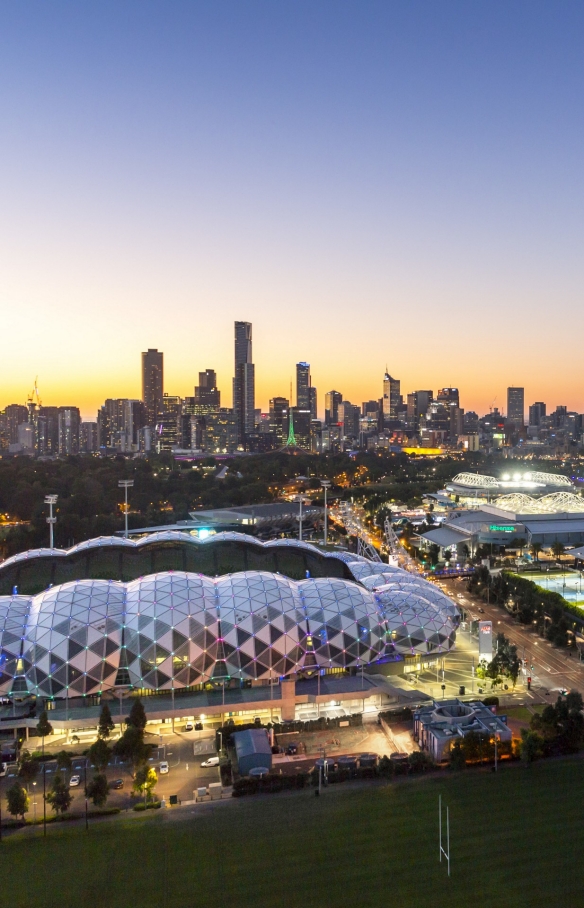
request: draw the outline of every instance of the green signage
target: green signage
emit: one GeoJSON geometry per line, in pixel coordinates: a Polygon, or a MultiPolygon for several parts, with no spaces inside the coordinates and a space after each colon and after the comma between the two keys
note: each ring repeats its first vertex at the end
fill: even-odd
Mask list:
{"type": "Polygon", "coordinates": [[[511,533],[515,533],[515,527],[511,525],[489,525],[489,532],[511,533]]]}

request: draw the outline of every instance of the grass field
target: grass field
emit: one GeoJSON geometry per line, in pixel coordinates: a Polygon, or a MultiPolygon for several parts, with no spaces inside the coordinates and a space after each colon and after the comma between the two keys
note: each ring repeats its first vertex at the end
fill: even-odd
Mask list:
{"type": "Polygon", "coordinates": [[[87,835],[82,828],[51,829],[47,837],[17,834],[0,844],[0,889],[2,903],[13,908],[192,908],[333,908],[383,906],[394,908],[451,908],[475,906],[482,908],[573,908],[584,905],[584,884],[580,862],[584,849],[584,761],[544,761],[528,768],[515,764],[498,773],[473,771],[351,789],[346,785],[329,787],[318,800],[311,791],[222,803],[197,815],[186,810],[95,824],[87,835]],[[448,880],[445,865],[438,862],[437,795],[450,806],[452,877],[448,880]]]}

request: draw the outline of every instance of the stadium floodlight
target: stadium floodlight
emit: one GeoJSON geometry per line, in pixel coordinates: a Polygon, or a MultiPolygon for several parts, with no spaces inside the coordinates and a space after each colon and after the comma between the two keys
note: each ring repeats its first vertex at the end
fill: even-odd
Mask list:
{"type": "Polygon", "coordinates": [[[125,505],[124,509],[125,521],[125,538],[128,539],[128,488],[132,488],[134,484],[134,480],[125,479],[117,481],[120,488],[124,488],[125,492],[125,505]]]}
{"type": "Polygon", "coordinates": [[[53,507],[56,503],[58,499],[58,495],[52,494],[45,496],[44,502],[49,505],[49,509],[50,513],[46,520],[49,525],[50,533],[50,549],[53,549],[54,541],[54,525],[56,522],[56,518],[53,514],[53,507]]]}

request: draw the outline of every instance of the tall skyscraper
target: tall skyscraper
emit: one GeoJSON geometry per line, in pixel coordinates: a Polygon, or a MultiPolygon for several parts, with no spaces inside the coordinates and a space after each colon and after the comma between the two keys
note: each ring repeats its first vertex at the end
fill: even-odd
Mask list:
{"type": "Polygon", "coordinates": [[[325,425],[337,424],[339,420],[338,417],[338,408],[343,399],[343,395],[339,392],[332,390],[325,394],[325,425]]]}
{"type": "Polygon", "coordinates": [[[510,421],[522,426],[524,425],[524,387],[509,387],[507,390],[507,419],[510,421]]]}
{"type": "Polygon", "coordinates": [[[317,410],[317,389],[312,386],[309,389],[310,411],[311,415],[311,419],[318,419],[317,410]]]}
{"type": "Polygon", "coordinates": [[[402,402],[400,391],[400,380],[392,378],[386,370],[383,382],[383,413],[385,418],[390,419],[398,419],[398,409],[402,402]]]}
{"type": "Polygon", "coordinates": [[[220,407],[220,392],[217,387],[216,371],[208,369],[203,372],[199,372],[199,384],[194,388],[195,405],[202,407],[220,407]]]}
{"type": "Polygon", "coordinates": [[[288,399],[281,397],[276,397],[269,400],[270,413],[269,411],[270,432],[276,436],[280,444],[284,444],[286,440],[284,426],[287,425],[288,419],[289,403],[288,399]]]}
{"type": "Polygon", "coordinates": [[[142,353],[142,398],[146,411],[147,425],[153,428],[156,424],[157,419],[163,408],[163,353],[154,348],[142,353]]]}
{"type": "Polygon", "coordinates": [[[235,321],[235,375],[233,381],[233,407],[236,425],[237,443],[245,446],[247,436],[253,434],[255,429],[255,369],[252,359],[252,323],[235,321]]]}
{"type": "Polygon", "coordinates": [[[296,374],[297,396],[296,408],[302,410],[310,410],[310,388],[311,384],[310,369],[310,365],[305,362],[296,363],[296,374]]]}

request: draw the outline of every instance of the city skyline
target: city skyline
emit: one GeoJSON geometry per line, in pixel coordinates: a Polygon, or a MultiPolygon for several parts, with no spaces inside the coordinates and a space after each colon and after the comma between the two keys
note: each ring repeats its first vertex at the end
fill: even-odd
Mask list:
{"type": "Polygon", "coordinates": [[[507,385],[525,385],[527,398],[584,410],[581,362],[567,352],[566,331],[580,316],[583,274],[581,146],[584,9],[579,5],[486,4],[280,4],[174,4],[172,17],[162,5],[128,3],[80,7],[69,3],[4,5],[0,13],[0,74],[8,90],[0,102],[7,142],[3,145],[0,303],[5,344],[0,370],[1,405],[24,400],[37,375],[43,399],[50,406],[75,401],[87,417],[109,396],[140,396],[139,352],[155,346],[166,353],[165,385],[173,394],[189,394],[199,370],[213,365],[228,404],[232,375],[231,324],[241,318],[255,325],[256,400],[264,410],[273,394],[287,394],[296,361],[311,362],[314,385],[324,390],[342,385],[351,400],[367,400],[385,363],[406,389],[451,385],[464,389],[464,406],[482,413],[504,404],[507,385]]]}

